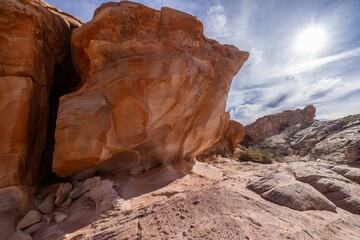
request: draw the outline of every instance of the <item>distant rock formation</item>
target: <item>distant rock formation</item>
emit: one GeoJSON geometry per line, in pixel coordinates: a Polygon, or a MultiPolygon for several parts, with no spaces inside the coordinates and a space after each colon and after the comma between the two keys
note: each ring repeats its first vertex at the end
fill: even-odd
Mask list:
{"type": "Polygon", "coordinates": [[[226,97],[232,79],[248,57],[248,53],[240,51],[235,46],[223,45],[204,37],[202,23],[192,16],[174,9],[164,8],[158,11],[136,3],[123,1],[119,3],[105,3],[95,11],[93,20],[74,31],[72,38],[72,54],[75,65],[81,76],[83,84],[79,90],[61,98],[57,121],[53,171],[59,176],[63,177],[72,175],[77,172],[91,168],[97,171],[104,171],[117,169],[126,171],[139,172],[149,169],[159,164],[194,157],[220,140],[226,130],[229,120],[229,114],[225,112],[226,97]]]}
{"type": "Polygon", "coordinates": [[[244,141],[244,145],[264,149],[279,155],[291,157],[295,159],[299,157],[305,160],[316,160],[337,163],[356,164],[360,164],[360,114],[347,117],[331,121],[314,121],[313,117],[315,110],[313,106],[308,106],[303,110],[287,111],[278,114],[262,117],[255,122],[245,127],[246,131],[246,136],[244,141]],[[295,121],[292,117],[296,116],[300,117],[295,121]],[[293,120],[286,121],[290,118],[293,120]]]}
{"type": "Polygon", "coordinates": [[[323,160],[332,162],[354,164],[360,164],[360,114],[358,114],[331,121],[318,121],[306,128],[289,135],[289,142],[294,154],[304,156],[308,159],[323,160]]]}
{"type": "Polygon", "coordinates": [[[0,1],[0,114],[0,187],[21,184],[33,184],[38,176],[38,170],[42,153],[45,147],[46,128],[48,119],[49,96],[53,86],[57,84],[54,75],[55,70],[70,54],[71,30],[80,26],[81,22],[69,15],[63,13],[41,1],[37,0],[24,1],[18,0],[8,1],[0,1]]]}
{"type": "Polygon", "coordinates": [[[281,132],[287,128],[293,126],[298,126],[299,128],[303,128],[312,124],[314,120],[316,110],[314,106],[310,105],[304,108],[303,110],[299,109],[293,110],[287,110],[277,114],[269,115],[259,118],[255,122],[250,124],[245,127],[246,134],[246,138],[245,143],[247,145],[258,143],[272,136],[281,132]]]}

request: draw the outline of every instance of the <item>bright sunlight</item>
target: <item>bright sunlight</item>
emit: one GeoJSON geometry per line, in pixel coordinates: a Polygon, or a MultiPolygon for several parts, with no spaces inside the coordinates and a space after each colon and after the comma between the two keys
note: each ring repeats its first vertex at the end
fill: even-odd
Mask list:
{"type": "Polygon", "coordinates": [[[314,55],[316,54],[325,47],[327,39],[327,37],[325,29],[319,26],[313,26],[309,27],[304,30],[297,36],[295,44],[296,50],[297,51],[301,54],[306,55],[314,55]]]}

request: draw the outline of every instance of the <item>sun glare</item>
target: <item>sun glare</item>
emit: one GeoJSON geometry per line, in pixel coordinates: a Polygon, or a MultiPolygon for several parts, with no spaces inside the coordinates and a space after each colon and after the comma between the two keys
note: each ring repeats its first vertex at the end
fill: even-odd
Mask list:
{"type": "Polygon", "coordinates": [[[317,26],[313,26],[309,27],[304,30],[297,36],[295,45],[296,49],[300,54],[309,55],[314,55],[324,48],[326,44],[327,37],[324,28],[317,26]]]}

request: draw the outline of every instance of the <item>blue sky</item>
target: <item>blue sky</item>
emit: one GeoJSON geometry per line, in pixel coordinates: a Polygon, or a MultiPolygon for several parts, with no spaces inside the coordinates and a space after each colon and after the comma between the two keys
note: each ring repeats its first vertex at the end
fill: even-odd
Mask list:
{"type": "MultiPolygon", "coordinates": [[[[204,23],[206,36],[250,52],[250,58],[233,81],[227,102],[227,109],[231,114],[233,118],[245,124],[249,123],[264,115],[278,112],[287,109],[302,108],[310,103],[317,107],[317,119],[329,120],[360,112],[360,0],[304,0],[300,1],[278,0],[196,0],[189,1],[179,0],[139,0],[138,2],[156,9],[166,6],[175,8],[189,13],[196,16],[204,23]]],[[[107,1],[95,0],[47,0],[48,3],[66,12],[73,14],[85,22],[90,20],[96,7],[107,1]]]]}

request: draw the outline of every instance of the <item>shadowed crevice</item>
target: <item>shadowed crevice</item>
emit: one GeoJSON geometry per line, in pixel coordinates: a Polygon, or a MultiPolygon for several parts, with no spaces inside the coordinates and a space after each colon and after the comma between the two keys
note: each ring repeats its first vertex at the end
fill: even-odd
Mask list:
{"type": "Polygon", "coordinates": [[[79,88],[81,84],[80,78],[73,65],[71,58],[71,56],[67,56],[64,61],[56,66],[54,72],[54,84],[51,92],[49,98],[48,120],[47,125],[46,142],[45,149],[42,154],[41,161],[39,169],[39,186],[48,185],[54,183],[57,179],[56,175],[52,171],[52,164],[55,141],[55,134],[57,114],[59,105],[59,100],[61,96],[69,93],[73,92],[79,88]]]}

